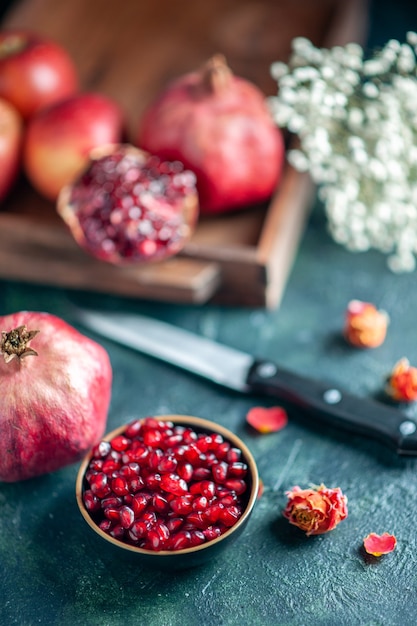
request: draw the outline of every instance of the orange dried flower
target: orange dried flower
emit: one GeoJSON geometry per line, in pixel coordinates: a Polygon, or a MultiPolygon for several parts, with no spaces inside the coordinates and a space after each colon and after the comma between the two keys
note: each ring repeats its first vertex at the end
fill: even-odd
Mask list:
{"type": "Polygon", "coordinates": [[[402,358],[395,365],[390,375],[386,388],[387,393],[395,400],[398,401],[409,402],[417,400],[417,368],[410,365],[408,359],[402,358]]]}
{"type": "Polygon", "coordinates": [[[365,549],[367,553],[372,555],[378,557],[391,552],[395,549],[397,541],[395,536],[386,532],[381,535],[375,533],[371,533],[364,539],[363,544],[365,549]]]}
{"type": "Polygon", "coordinates": [[[351,345],[362,348],[374,348],[379,346],[384,342],[389,322],[389,316],[385,311],[379,310],[371,303],[353,300],[348,303],[345,319],[344,335],[346,339],[351,345]]]}
{"type": "Polygon", "coordinates": [[[282,407],[276,406],[268,408],[260,407],[254,407],[247,412],[246,420],[255,429],[264,434],[274,432],[280,430],[286,426],[288,422],[288,417],[286,412],[282,407]]]}
{"type": "Polygon", "coordinates": [[[295,525],[306,532],[307,536],[323,534],[334,529],[340,522],[346,518],[348,514],[347,505],[347,498],[342,492],[340,488],[329,489],[322,484],[316,488],[302,489],[298,486],[293,487],[291,490],[286,492],[288,499],[283,515],[288,519],[291,524],[295,525]]]}

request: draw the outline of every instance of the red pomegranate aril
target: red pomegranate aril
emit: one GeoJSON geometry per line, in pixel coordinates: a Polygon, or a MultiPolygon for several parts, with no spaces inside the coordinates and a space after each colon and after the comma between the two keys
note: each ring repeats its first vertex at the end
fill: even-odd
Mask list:
{"type": "Polygon", "coordinates": [[[98,473],[91,478],[91,482],[90,487],[92,492],[99,498],[105,497],[111,493],[111,488],[108,482],[108,478],[106,474],[102,473],[98,473]]]}
{"type": "Polygon", "coordinates": [[[124,538],[125,533],[125,529],[121,525],[117,525],[113,527],[112,528],[109,533],[112,537],[116,539],[121,540],[124,538]]]}
{"type": "Polygon", "coordinates": [[[211,471],[209,468],[203,467],[196,467],[194,470],[193,475],[193,479],[196,480],[200,481],[208,479],[212,477],[211,471]]]}
{"type": "Polygon", "coordinates": [[[83,495],[83,498],[84,504],[89,512],[91,512],[98,511],[101,507],[101,503],[99,498],[90,490],[86,490],[83,495]]]}
{"type": "Polygon", "coordinates": [[[141,513],[145,510],[148,504],[149,498],[145,494],[141,493],[139,493],[134,496],[132,500],[132,504],[131,505],[135,515],[135,517],[139,517],[141,513]]]}
{"type": "Polygon", "coordinates": [[[104,532],[108,534],[110,534],[109,533],[113,526],[113,523],[110,521],[112,520],[104,519],[102,520],[101,520],[99,524],[98,523],[100,529],[104,532]]]}
{"type": "Polygon", "coordinates": [[[133,523],[135,520],[135,516],[134,512],[131,508],[127,506],[122,506],[119,512],[121,525],[126,529],[130,528],[133,523]]]}
{"type": "Polygon", "coordinates": [[[157,512],[164,513],[168,512],[170,510],[170,506],[168,500],[161,495],[159,494],[155,494],[152,501],[152,505],[157,512]]]}
{"type": "Polygon", "coordinates": [[[189,463],[187,463],[181,462],[177,467],[177,474],[187,482],[191,481],[193,477],[194,470],[193,466],[189,463]]]}
{"type": "Polygon", "coordinates": [[[179,517],[173,517],[167,520],[167,527],[171,534],[172,533],[177,532],[181,527],[182,526],[184,521],[183,518],[179,517]]]}
{"type": "Polygon", "coordinates": [[[129,447],[130,443],[130,440],[126,437],[122,435],[119,435],[111,440],[110,444],[113,449],[119,452],[121,452],[125,450],[129,447]]]}
{"type": "Polygon", "coordinates": [[[185,521],[189,524],[188,525],[189,528],[193,528],[204,529],[207,525],[207,521],[202,512],[195,511],[188,514],[185,521]]]}
{"type": "Polygon", "coordinates": [[[216,464],[215,464],[211,467],[211,471],[215,482],[220,483],[224,483],[227,477],[228,473],[228,466],[226,462],[221,462],[216,464]]]}
{"type": "Polygon", "coordinates": [[[159,430],[151,429],[152,430],[147,430],[144,434],[143,438],[145,445],[155,448],[159,445],[162,439],[162,435],[160,431],[159,430]]]}
{"type": "Polygon", "coordinates": [[[102,471],[106,474],[110,476],[115,472],[120,469],[121,465],[119,461],[116,461],[112,459],[108,459],[103,462],[102,471]]]}
{"type": "Polygon", "coordinates": [[[243,494],[246,490],[246,482],[242,479],[229,479],[225,481],[224,485],[229,489],[239,495],[243,494]]]}
{"type": "Polygon", "coordinates": [[[209,541],[219,536],[238,521],[243,509],[239,496],[246,490],[245,477],[249,468],[241,459],[240,450],[233,448],[220,435],[197,434],[191,429],[147,417],[142,423],[135,421],[123,434],[113,438],[108,454],[102,457],[105,447],[96,446],[96,457],[93,456],[86,472],[90,485],[84,492],[84,501],[87,510],[97,516],[100,511],[104,517],[96,522],[108,533],[118,539],[149,550],[179,550],[209,541]],[[141,460],[130,460],[137,455],[141,460]],[[130,431],[130,438],[124,435],[130,431]]]}
{"type": "Polygon", "coordinates": [[[111,488],[114,493],[119,496],[123,496],[128,494],[129,492],[129,487],[128,482],[125,477],[118,476],[111,481],[111,488]]]}
{"type": "Polygon", "coordinates": [[[177,514],[182,515],[186,515],[192,511],[192,504],[193,500],[192,496],[188,495],[183,495],[185,496],[180,496],[174,499],[170,502],[170,506],[173,511],[177,514]]]}
{"type": "Polygon", "coordinates": [[[204,534],[201,530],[195,529],[197,530],[194,530],[190,531],[190,545],[192,546],[196,546],[200,545],[206,541],[206,538],[204,534]]]}
{"type": "Polygon", "coordinates": [[[143,424],[142,420],[134,420],[129,424],[125,430],[125,436],[132,440],[133,439],[139,435],[140,435],[142,428],[142,424],[143,424]]]}
{"type": "Polygon", "coordinates": [[[174,456],[168,455],[169,456],[164,455],[160,460],[157,467],[158,471],[162,473],[166,472],[173,473],[177,468],[178,463],[174,456]]]}
{"type": "Polygon", "coordinates": [[[170,474],[172,473],[162,475],[160,483],[160,487],[165,491],[173,494],[179,496],[184,495],[188,493],[188,486],[185,480],[176,474],[170,474]]]}
{"type": "Polygon", "coordinates": [[[209,502],[206,496],[201,496],[196,497],[193,502],[192,505],[193,510],[198,511],[200,511],[207,508],[209,502]]]}
{"type": "Polygon", "coordinates": [[[238,462],[240,461],[241,457],[241,453],[240,449],[233,447],[228,450],[226,458],[227,462],[231,463],[238,462]]]}
{"type": "Polygon", "coordinates": [[[161,485],[161,475],[158,473],[152,473],[150,474],[144,478],[145,486],[152,490],[155,489],[159,489],[161,485]]]}
{"type": "Polygon", "coordinates": [[[202,531],[207,541],[210,541],[222,535],[222,531],[220,527],[218,526],[209,526],[202,531]]]}
{"type": "Polygon", "coordinates": [[[248,468],[246,464],[242,462],[234,462],[229,464],[228,469],[228,474],[230,477],[234,477],[241,478],[245,476],[248,468]]]}
{"type": "Polygon", "coordinates": [[[168,545],[170,550],[181,550],[190,547],[191,543],[191,535],[189,531],[182,530],[175,534],[171,535],[168,545]]]}
{"type": "Polygon", "coordinates": [[[110,520],[118,523],[120,520],[120,508],[118,507],[113,507],[109,506],[104,509],[104,514],[106,518],[110,520]]]}
{"type": "Polygon", "coordinates": [[[219,520],[224,524],[229,527],[235,524],[238,520],[241,514],[240,510],[235,506],[225,507],[220,513],[219,520]]]}
{"type": "Polygon", "coordinates": [[[118,508],[122,506],[123,502],[122,498],[114,495],[110,495],[107,497],[102,499],[101,502],[101,508],[105,509],[109,507],[118,508]]]}
{"type": "Polygon", "coordinates": [[[109,442],[105,441],[102,441],[93,447],[92,454],[93,458],[103,458],[107,456],[111,449],[111,446],[109,442]]]}
{"type": "Polygon", "coordinates": [[[128,488],[129,486],[129,492],[133,493],[133,494],[141,490],[145,485],[143,478],[140,476],[136,476],[129,480],[128,488]]]}

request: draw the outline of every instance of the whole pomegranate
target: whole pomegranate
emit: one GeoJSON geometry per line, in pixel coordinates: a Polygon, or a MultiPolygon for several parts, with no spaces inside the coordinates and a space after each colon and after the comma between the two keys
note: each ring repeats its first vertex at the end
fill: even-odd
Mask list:
{"type": "Polygon", "coordinates": [[[91,92],[72,96],[41,111],[30,120],[27,127],[23,153],[23,162],[25,173],[35,189],[50,200],[56,200],[61,188],[70,182],[87,163],[89,152],[95,147],[119,142],[123,131],[124,117],[119,105],[111,99],[98,93],[91,92]]]}
{"type": "Polygon", "coordinates": [[[0,96],[12,103],[20,113],[25,120],[30,118],[33,114],[51,104],[67,97],[78,90],[78,75],[73,61],[65,49],[59,44],[33,32],[18,30],[3,30],[0,34],[0,96]]]}
{"type": "Polygon", "coordinates": [[[57,202],[57,210],[70,229],[75,239],[83,249],[98,259],[119,265],[164,259],[178,253],[192,234],[198,215],[198,200],[193,173],[185,170],[180,162],[165,162],[128,144],[102,147],[92,152],[88,166],[74,182],[62,189],[57,202]]]}
{"type": "Polygon", "coordinates": [[[136,143],[140,147],[165,159],[179,160],[196,174],[201,214],[215,214],[232,211],[265,201],[272,195],[280,180],[284,162],[284,142],[281,130],[274,124],[262,93],[254,84],[233,74],[222,55],[215,55],[201,70],[184,75],[169,85],[148,108],[141,119],[136,143]]]}
{"type": "Polygon", "coordinates": [[[0,202],[7,196],[15,181],[20,170],[21,162],[21,152],[23,133],[23,126],[21,118],[17,110],[8,102],[0,97],[0,202]]]}
{"type": "Polygon", "coordinates": [[[0,317],[1,340],[0,348],[0,481],[14,482],[54,471],[78,460],[102,437],[105,429],[111,394],[112,372],[109,357],[104,348],[79,332],[63,320],[49,313],[23,311],[0,317]]]}

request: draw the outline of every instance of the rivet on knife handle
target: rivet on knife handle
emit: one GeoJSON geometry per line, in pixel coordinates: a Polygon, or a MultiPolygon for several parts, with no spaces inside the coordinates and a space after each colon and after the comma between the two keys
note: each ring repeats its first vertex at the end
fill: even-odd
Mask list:
{"type": "Polygon", "coordinates": [[[253,365],[249,372],[247,380],[248,385],[253,392],[264,393],[279,398],[332,425],[342,427],[346,430],[378,439],[394,448],[400,455],[417,455],[417,425],[414,420],[406,416],[398,409],[373,400],[351,395],[337,388],[316,380],[298,375],[281,368],[271,361],[255,360],[253,365]]]}

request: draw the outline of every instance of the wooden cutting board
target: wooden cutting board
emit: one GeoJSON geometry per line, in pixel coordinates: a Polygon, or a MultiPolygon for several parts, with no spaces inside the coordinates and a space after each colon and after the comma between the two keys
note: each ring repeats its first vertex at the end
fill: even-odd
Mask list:
{"type": "MultiPolygon", "coordinates": [[[[96,90],[116,99],[125,110],[129,137],[133,141],[141,114],[148,103],[172,78],[195,69],[216,52],[223,53],[234,72],[254,82],[268,95],[276,94],[276,84],[270,76],[271,62],[288,59],[293,36],[306,36],[317,45],[328,46],[363,40],[366,32],[366,2],[358,0],[242,0],[155,0],[151,2],[102,0],[72,0],[63,4],[52,0],[22,0],[6,16],[2,26],[32,29],[53,38],[66,47],[76,63],[84,90],[96,90]]],[[[0,276],[4,278],[117,294],[130,297],[192,303],[216,302],[238,306],[275,307],[279,305],[310,207],[314,191],[309,178],[287,167],[284,178],[267,207],[252,207],[238,213],[200,220],[194,236],[181,254],[167,261],[128,268],[117,268],[91,258],[79,248],[56,213],[54,205],[41,197],[23,179],[4,204],[0,213],[0,276]]]]}

